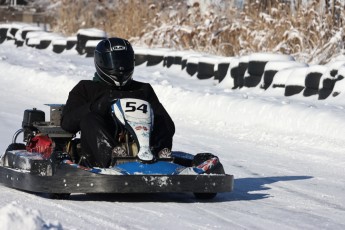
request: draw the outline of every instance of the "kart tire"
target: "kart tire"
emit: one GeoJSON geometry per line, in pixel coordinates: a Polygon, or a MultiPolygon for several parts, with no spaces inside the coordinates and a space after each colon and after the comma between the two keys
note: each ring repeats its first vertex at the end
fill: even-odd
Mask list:
{"type": "MultiPolygon", "coordinates": [[[[216,157],[216,156],[210,153],[199,153],[195,155],[192,164],[194,166],[196,166],[202,163],[207,160],[212,159],[210,158],[216,157]]],[[[212,170],[207,172],[208,174],[212,173],[213,174],[225,174],[225,172],[222,164],[219,162],[212,170]]]]}

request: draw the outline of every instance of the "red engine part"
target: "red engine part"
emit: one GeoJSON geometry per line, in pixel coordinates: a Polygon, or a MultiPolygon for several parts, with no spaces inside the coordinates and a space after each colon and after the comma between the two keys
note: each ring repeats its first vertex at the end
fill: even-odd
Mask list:
{"type": "Polygon", "coordinates": [[[31,138],[26,148],[26,150],[30,152],[34,152],[41,153],[45,159],[49,158],[52,152],[53,148],[53,142],[49,136],[45,135],[41,135],[39,134],[32,138],[31,138]]]}

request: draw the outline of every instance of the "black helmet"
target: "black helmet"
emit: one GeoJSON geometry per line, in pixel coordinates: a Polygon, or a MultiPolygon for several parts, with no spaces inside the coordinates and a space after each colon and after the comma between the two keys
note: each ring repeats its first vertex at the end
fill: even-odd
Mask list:
{"type": "Polygon", "coordinates": [[[133,49],[131,45],[127,40],[120,38],[115,37],[100,41],[95,49],[94,56],[95,65],[97,73],[102,80],[109,84],[114,84],[117,86],[123,86],[130,82],[132,78],[133,73],[135,64],[134,63],[135,58],[133,49]]]}

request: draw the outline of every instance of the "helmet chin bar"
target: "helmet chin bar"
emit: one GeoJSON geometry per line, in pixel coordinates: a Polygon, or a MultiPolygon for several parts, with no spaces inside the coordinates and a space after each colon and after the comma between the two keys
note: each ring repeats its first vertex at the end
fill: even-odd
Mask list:
{"type": "Polygon", "coordinates": [[[116,86],[120,87],[125,85],[132,79],[133,71],[131,72],[130,73],[126,81],[121,82],[105,72],[95,63],[96,69],[97,70],[98,70],[102,73],[100,74],[98,74],[101,79],[105,82],[110,85],[112,85],[112,81],[115,85],[116,86]],[[105,75],[109,80],[105,79],[105,77],[104,77],[105,75]],[[104,76],[103,77],[102,76],[103,73],[104,76]]]}
{"type": "MultiPolygon", "coordinates": [[[[114,80],[112,81],[114,82],[116,86],[120,87],[126,85],[127,83],[131,78],[128,78],[126,81],[122,82],[121,82],[114,80]]],[[[112,77],[111,79],[113,79],[112,77]]]]}
{"type": "Polygon", "coordinates": [[[153,113],[150,104],[146,101],[138,99],[130,98],[124,98],[115,100],[111,107],[112,107],[112,113],[119,122],[123,124],[128,131],[132,134],[139,149],[137,156],[140,160],[148,162],[155,159],[150,147],[150,135],[152,130],[153,124],[153,113]]]}

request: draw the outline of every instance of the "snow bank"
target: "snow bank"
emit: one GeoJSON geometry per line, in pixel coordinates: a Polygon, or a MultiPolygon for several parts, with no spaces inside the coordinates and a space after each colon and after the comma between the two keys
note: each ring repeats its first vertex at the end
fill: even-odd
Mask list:
{"type": "Polygon", "coordinates": [[[235,133],[242,133],[246,128],[253,138],[259,138],[264,133],[271,133],[273,142],[279,141],[279,137],[285,138],[288,136],[294,136],[297,140],[306,135],[319,136],[323,139],[334,140],[345,140],[343,136],[343,131],[345,128],[345,120],[342,112],[338,113],[334,113],[334,111],[319,109],[312,104],[305,103],[301,104],[285,100],[267,100],[263,98],[259,98],[251,97],[245,94],[241,95],[218,95],[183,91],[177,88],[167,88],[163,86],[155,86],[158,95],[162,95],[162,98],[167,98],[164,103],[174,119],[185,119],[194,122],[201,126],[206,126],[223,135],[224,138],[235,133]],[[179,95],[178,99],[175,95],[179,95]]]}
{"type": "Polygon", "coordinates": [[[315,65],[307,67],[295,68],[294,70],[289,76],[287,80],[286,85],[290,85],[303,86],[305,85],[305,80],[306,76],[310,73],[324,73],[327,71],[327,67],[325,66],[318,65],[315,65]]]}
{"type": "Polygon", "coordinates": [[[88,40],[85,45],[85,47],[96,47],[101,40],[88,40]]]}
{"type": "Polygon", "coordinates": [[[254,54],[250,54],[248,58],[249,58],[249,61],[258,61],[262,62],[273,61],[294,61],[294,59],[292,56],[288,55],[279,54],[271,53],[252,53],[254,54]]]}
{"type": "Polygon", "coordinates": [[[43,31],[43,29],[39,27],[33,26],[25,26],[21,28],[15,33],[15,38],[17,41],[21,41],[26,37],[24,37],[25,35],[23,34],[33,31],[43,31]]]}
{"type": "Polygon", "coordinates": [[[88,28],[86,29],[80,29],[77,31],[77,35],[78,34],[90,37],[101,37],[99,38],[107,37],[107,35],[105,31],[97,29],[98,28],[88,28]]]}
{"type": "MultiPolygon", "coordinates": [[[[267,90],[271,89],[269,88],[281,87],[285,87],[287,81],[291,73],[297,69],[295,68],[288,68],[286,69],[285,69],[278,71],[273,79],[273,81],[271,85],[273,87],[269,87],[267,90]]],[[[306,68],[305,66],[304,68],[306,68]]]]}
{"type": "Polygon", "coordinates": [[[288,68],[301,67],[306,67],[307,65],[307,64],[294,61],[268,61],[265,67],[265,71],[272,70],[278,71],[284,69],[288,68]]]}
{"type": "Polygon", "coordinates": [[[23,206],[16,202],[11,202],[13,203],[8,204],[0,209],[0,217],[1,229],[4,230],[22,229],[29,230],[62,230],[63,228],[60,223],[56,221],[52,222],[45,220],[42,215],[38,210],[27,208],[23,206]]]}

